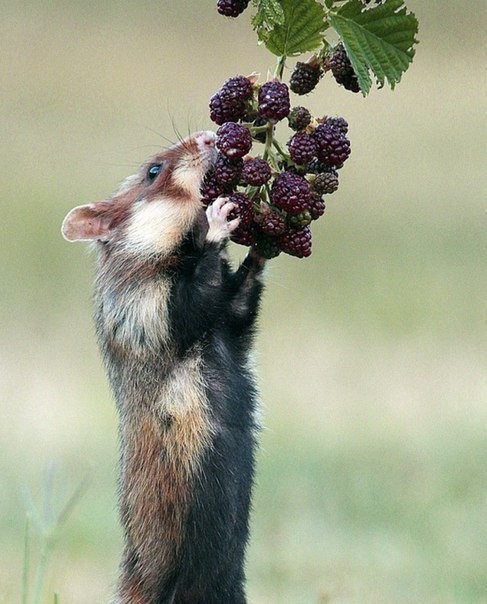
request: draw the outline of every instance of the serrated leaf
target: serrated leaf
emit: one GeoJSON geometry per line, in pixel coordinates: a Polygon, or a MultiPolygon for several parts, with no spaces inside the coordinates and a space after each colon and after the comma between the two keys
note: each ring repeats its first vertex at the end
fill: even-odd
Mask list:
{"type": "Polygon", "coordinates": [[[418,29],[418,21],[413,13],[407,13],[403,0],[386,0],[382,5],[366,10],[360,0],[350,0],[335,14],[330,16],[330,23],[342,40],[348,56],[357,75],[359,85],[364,95],[368,93],[372,85],[371,70],[381,86],[386,80],[393,89],[409,66],[415,53],[414,46],[418,29]]]}
{"type": "Polygon", "coordinates": [[[271,30],[275,25],[284,23],[284,12],[278,0],[258,0],[255,2],[257,9],[257,14],[253,17],[252,22],[254,29],[264,28],[266,30],[271,30]]]}
{"type": "Polygon", "coordinates": [[[279,0],[284,16],[283,22],[275,25],[264,39],[267,49],[277,56],[295,56],[316,49],[323,41],[323,32],[325,28],[324,18],[325,14],[323,6],[314,0],[279,0]]]}

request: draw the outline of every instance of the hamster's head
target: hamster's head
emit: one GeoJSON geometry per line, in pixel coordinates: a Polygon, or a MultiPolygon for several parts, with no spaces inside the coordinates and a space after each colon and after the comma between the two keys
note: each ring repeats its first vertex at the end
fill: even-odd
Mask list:
{"type": "Polygon", "coordinates": [[[169,148],[162,150],[141,167],[137,173],[128,177],[114,195],[108,199],[76,207],[69,212],[62,225],[62,234],[67,241],[93,241],[140,255],[169,255],[176,249],[186,235],[204,215],[200,191],[200,187],[205,174],[215,161],[216,155],[215,143],[216,137],[212,131],[196,132],[169,148]]]}

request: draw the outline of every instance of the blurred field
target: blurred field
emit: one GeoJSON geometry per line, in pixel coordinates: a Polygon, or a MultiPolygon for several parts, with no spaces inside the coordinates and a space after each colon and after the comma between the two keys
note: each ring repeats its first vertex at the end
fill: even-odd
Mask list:
{"type": "MultiPolygon", "coordinates": [[[[485,3],[479,2],[407,1],[422,23],[416,61],[394,94],[383,89],[364,100],[324,81],[306,104],[317,113],[343,114],[351,124],[352,157],[342,172],[341,189],[329,199],[327,215],[315,227],[313,256],[307,261],[279,257],[270,267],[257,354],[265,417],[248,566],[249,601],[258,604],[338,604],[487,603],[486,438],[487,361],[485,335],[486,266],[485,191],[485,3]]],[[[25,507],[21,493],[26,485],[39,500],[45,468],[52,459],[61,467],[52,506],[58,506],[88,471],[93,480],[61,533],[50,570],[45,602],[57,591],[61,604],[107,603],[116,573],[120,543],[115,497],[117,464],[116,416],[94,342],[90,304],[91,259],[82,246],[67,245],[58,234],[63,216],[72,206],[104,197],[143,159],[164,143],[160,135],[174,138],[172,119],[181,131],[211,126],[205,110],[208,98],[227,76],[272,67],[267,51],[257,47],[246,17],[231,23],[216,16],[212,2],[84,2],[12,3],[3,7],[0,25],[0,178],[2,262],[0,266],[0,603],[20,602],[25,507]]]]}

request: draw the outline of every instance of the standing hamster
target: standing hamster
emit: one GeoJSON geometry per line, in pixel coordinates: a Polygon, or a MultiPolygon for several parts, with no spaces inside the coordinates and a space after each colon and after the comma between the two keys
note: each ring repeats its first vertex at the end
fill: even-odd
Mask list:
{"type": "Polygon", "coordinates": [[[233,205],[220,197],[204,211],[199,190],[204,176],[216,159],[215,136],[212,132],[198,132],[159,153],[124,182],[113,198],[74,208],[64,219],[62,231],[67,241],[92,241],[96,249],[95,306],[96,333],[119,413],[121,460],[119,503],[125,541],[115,602],[116,604],[245,603],[244,558],[249,529],[249,513],[256,443],[258,395],[249,360],[261,294],[264,260],[252,249],[237,271],[231,270],[225,255],[226,242],[239,219],[228,219],[233,205]]]}

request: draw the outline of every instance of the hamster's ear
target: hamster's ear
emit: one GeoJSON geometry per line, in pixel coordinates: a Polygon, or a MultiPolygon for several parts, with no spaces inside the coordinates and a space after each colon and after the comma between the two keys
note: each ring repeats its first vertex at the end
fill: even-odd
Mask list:
{"type": "Polygon", "coordinates": [[[71,210],[64,219],[61,230],[63,237],[70,242],[78,241],[109,240],[109,222],[101,213],[97,203],[93,204],[78,206],[71,210]]]}

